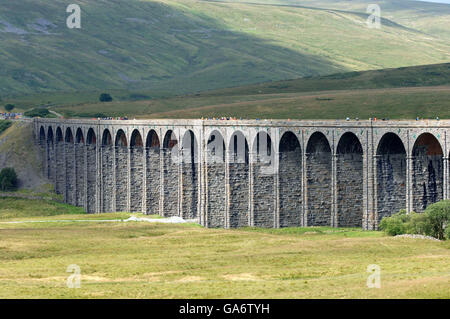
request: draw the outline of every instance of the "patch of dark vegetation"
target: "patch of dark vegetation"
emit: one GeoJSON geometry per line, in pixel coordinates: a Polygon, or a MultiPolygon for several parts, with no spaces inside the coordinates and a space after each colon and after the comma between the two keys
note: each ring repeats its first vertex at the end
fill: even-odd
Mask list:
{"type": "Polygon", "coordinates": [[[24,115],[28,117],[34,117],[49,118],[54,117],[49,111],[48,109],[44,108],[35,108],[25,112],[24,115]]]}
{"type": "Polygon", "coordinates": [[[12,168],[3,168],[0,173],[0,190],[3,191],[13,191],[17,189],[18,183],[17,175],[14,169],[12,168]]]}
{"type": "Polygon", "coordinates": [[[0,120],[0,134],[10,127],[12,124],[12,122],[8,120],[0,120]]]}
{"type": "Polygon", "coordinates": [[[412,212],[408,214],[405,209],[389,217],[384,217],[380,223],[380,229],[386,232],[387,234],[392,236],[406,234],[416,234],[430,236],[441,240],[450,239],[450,200],[444,200],[431,205],[426,209],[424,213],[418,213],[412,212]]]}

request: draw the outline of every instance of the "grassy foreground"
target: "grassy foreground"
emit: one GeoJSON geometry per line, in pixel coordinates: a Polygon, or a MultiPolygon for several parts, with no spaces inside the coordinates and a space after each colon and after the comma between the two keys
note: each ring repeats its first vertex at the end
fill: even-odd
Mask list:
{"type": "MultiPolygon", "coordinates": [[[[353,229],[311,228],[290,228],[278,230],[248,229],[231,230],[217,229],[205,229],[195,224],[157,224],[140,222],[49,222],[56,219],[119,219],[131,215],[126,213],[97,215],[66,215],[28,218],[10,217],[16,220],[48,220],[48,222],[15,224],[4,222],[9,219],[3,218],[0,222],[0,298],[414,298],[449,298],[450,262],[450,242],[439,242],[427,240],[386,237],[380,232],[369,232],[353,229]],[[365,271],[370,263],[381,266],[381,289],[367,289],[366,281],[369,274],[365,271]],[[76,263],[81,269],[81,289],[66,288],[67,267],[76,263]]],[[[27,212],[41,203],[30,200],[27,212]]],[[[4,206],[1,206],[0,215],[4,214],[4,206]]]]}

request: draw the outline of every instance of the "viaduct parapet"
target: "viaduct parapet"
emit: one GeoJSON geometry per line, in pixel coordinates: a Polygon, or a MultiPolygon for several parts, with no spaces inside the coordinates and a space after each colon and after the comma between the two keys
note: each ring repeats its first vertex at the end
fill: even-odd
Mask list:
{"type": "Polygon", "coordinates": [[[44,172],[67,203],[83,207],[90,213],[125,211],[181,217],[194,220],[207,227],[222,227],[226,228],[247,226],[268,227],[310,226],[357,227],[376,230],[381,219],[403,209],[420,212],[433,203],[450,197],[449,174],[450,120],[410,121],[360,121],[172,120],[84,120],[34,119],[35,138],[44,156],[44,172]]]}

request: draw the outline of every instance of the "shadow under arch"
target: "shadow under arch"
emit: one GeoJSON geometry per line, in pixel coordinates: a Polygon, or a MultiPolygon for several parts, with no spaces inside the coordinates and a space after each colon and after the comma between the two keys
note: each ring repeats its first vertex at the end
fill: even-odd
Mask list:
{"type": "Polygon", "coordinates": [[[226,197],[225,180],[226,169],[225,160],[225,155],[226,149],[224,139],[222,135],[218,130],[214,130],[210,134],[207,141],[207,151],[206,155],[207,171],[207,176],[206,176],[208,185],[207,190],[208,201],[207,202],[207,212],[206,219],[207,227],[224,227],[228,224],[225,218],[226,197]]]}
{"type": "Polygon", "coordinates": [[[163,208],[162,212],[164,217],[179,216],[179,193],[180,195],[179,166],[180,160],[178,150],[178,138],[173,130],[168,130],[164,136],[163,145],[163,181],[162,185],[163,189],[163,208]]]}
{"type": "Polygon", "coordinates": [[[235,228],[249,226],[250,209],[249,204],[250,185],[249,182],[249,148],[247,140],[243,133],[240,131],[235,131],[230,138],[228,150],[229,154],[229,178],[230,192],[229,215],[229,227],[235,228]]]}
{"type": "Polygon", "coordinates": [[[101,201],[101,212],[114,212],[114,196],[113,196],[115,188],[114,177],[114,165],[115,167],[114,149],[112,135],[109,129],[104,129],[102,134],[101,153],[102,176],[101,189],[100,193],[101,201]]]}
{"type": "Polygon", "coordinates": [[[406,150],[402,141],[398,135],[392,132],[388,132],[382,136],[377,148],[376,157],[376,195],[377,213],[375,222],[377,226],[382,218],[390,216],[402,209],[406,209],[406,150]]]}
{"type": "Polygon", "coordinates": [[[182,183],[183,183],[182,188],[183,190],[182,195],[181,214],[184,219],[193,219],[198,218],[199,202],[199,193],[198,189],[199,185],[199,175],[198,165],[199,161],[198,146],[197,140],[193,131],[191,130],[187,130],[184,135],[182,141],[182,183]]]}
{"type": "Polygon", "coordinates": [[[146,214],[157,214],[164,215],[160,210],[160,205],[161,173],[161,165],[160,161],[161,157],[160,140],[156,131],[152,129],[148,133],[146,139],[146,186],[146,214]]]}
{"type": "Polygon", "coordinates": [[[128,170],[129,166],[128,149],[128,143],[127,138],[125,132],[121,129],[119,129],[116,134],[115,143],[115,174],[116,182],[115,189],[116,198],[115,203],[116,207],[116,211],[120,212],[127,211],[129,207],[128,196],[129,189],[128,188],[128,170]]]}
{"type": "Polygon", "coordinates": [[[270,228],[275,227],[275,205],[274,201],[275,191],[275,169],[277,169],[274,164],[274,150],[272,140],[269,134],[264,131],[257,132],[252,148],[254,156],[252,160],[253,170],[253,226],[270,228]]]}
{"type": "Polygon", "coordinates": [[[303,210],[302,206],[303,202],[302,197],[302,153],[300,143],[296,135],[290,131],[286,131],[281,137],[279,144],[279,227],[298,227],[302,225],[302,220],[303,210]]]}
{"type": "Polygon", "coordinates": [[[363,151],[362,146],[357,136],[351,132],[347,132],[340,138],[337,149],[337,225],[339,227],[362,227],[363,215],[363,151]]]}
{"type": "Polygon", "coordinates": [[[321,132],[316,131],[309,137],[306,148],[306,166],[307,210],[307,226],[332,226],[332,178],[332,151],[327,137],[321,132]]]}
{"type": "Polygon", "coordinates": [[[144,177],[144,153],[143,140],[141,134],[136,128],[132,133],[130,141],[130,208],[131,212],[144,212],[143,207],[144,177]]]}
{"type": "Polygon", "coordinates": [[[443,199],[443,151],[441,145],[434,135],[430,133],[423,133],[415,141],[412,151],[412,181],[413,203],[413,210],[417,212],[421,212],[425,210],[427,206],[443,199]]]}

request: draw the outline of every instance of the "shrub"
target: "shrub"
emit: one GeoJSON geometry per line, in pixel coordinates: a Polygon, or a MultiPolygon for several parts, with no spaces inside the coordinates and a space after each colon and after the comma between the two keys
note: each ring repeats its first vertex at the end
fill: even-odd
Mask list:
{"type": "Polygon", "coordinates": [[[424,211],[427,216],[429,225],[427,231],[427,235],[432,236],[439,239],[445,239],[446,229],[448,226],[450,219],[450,200],[444,200],[431,205],[424,211]]]}
{"type": "Polygon", "coordinates": [[[431,205],[426,209],[424,213],[418,213],[412,212],[408,215],[404,209],[390,217],[384,217],[380,223],[379,228],[384,231],[389,235],[393,236],[403,234],[420,234],[434,237],[438,239],[450,239],[450,229],[449,225],[450,217],[450,200],[445,200],[431,205]]]}
{"type": "Polygon", "coordinates": [[[50,112],[47,109],[43,108],[35,108],[25,112],[24,115],[30,117],[41,117],[43,118],[48,117],[50,116],[50,112]]]}
{"type": "Polygon", "coordinates": [[[8,120],[0,120],[0,134],[7,129],[12,125],[12,122],[8,120]]]}
{"type": "Polygon", "coordinates": [[[16,106],[12,104],[8,104],[5,106],[5,110],[8,112],[12,111],[15,107],[16,106]]]}
{"type": "Polygon", "coordinates": [[[0,173],[0,190],[5,191],[12,191],[16,189],[17,187],[17,176],[15,170],[12,168],[3,168],[0,173]]]}
{"type": "Polygon", "coordinates": [[[100,102],[111,102],[112,100],[112,98],[110,94],[106,93],[102,93],[99,98],[100,102]]]}
{"type": "Polygon", "coordinates": [[[407,214],[406,210],[402,210],[390,217],[384,217],[381,221],[379,226],[380,230],[384,231],[389,235],[393,236],[408,233],[408,227],[409,227],[408,223],[411,218],[409,214],[407,214]]]}

